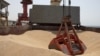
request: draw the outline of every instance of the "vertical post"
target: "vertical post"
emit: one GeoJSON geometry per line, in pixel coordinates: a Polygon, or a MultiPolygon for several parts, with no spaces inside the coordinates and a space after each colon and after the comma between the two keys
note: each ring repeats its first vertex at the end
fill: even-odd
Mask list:
{"type": "Polygon", "coordinates": [[[8,5],[5,9],[5,13],[6,17],[5,16],[6,20],[6,24],[7,24],[6,26],[8,26],[8,9],[8,5]]]}
{"type": "Polygon", "coordinates": [[[23,16],[28,19],[27,16],[28,18],[27,11],[27,4],[25,2],[23,5],[23,16]]]}
{"type": "Polygon", "coordinates": [[[71,16],[71,9],[70,4],[71,6],[71,0],[69,0],[69,2],[68,6],[69,4],[68,8],[69,6],[68,11],[68,15],[70,19],[71,16]]]}
{"type": "Polygon", "coordinates": [[[0,1],[0,27],[1,25],[2,14],[1,16],[2,13],[2,7],[1,0],[0,1]]]}

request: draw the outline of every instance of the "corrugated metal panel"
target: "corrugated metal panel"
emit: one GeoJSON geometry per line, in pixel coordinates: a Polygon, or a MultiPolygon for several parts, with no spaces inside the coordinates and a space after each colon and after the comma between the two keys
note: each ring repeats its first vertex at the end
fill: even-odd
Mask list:
{"type": "MultiPolygon", "coordinates": [[[[63,15],[63,7],[61,6],[56,6],[42,5],[33,5],[33,7],[34,8],[30,9],[30,15],[29,19],[31,22],[38,23],[61,23],[63,15]]],[[[80,8],[75,6],[71,6],[71,12],[72,18],[71,19],[73,24],[80,24],[80,8]]],[[[65,16],[69,15],[68,14],[68,6],[66,6],[65,9],[65,16]]]]}

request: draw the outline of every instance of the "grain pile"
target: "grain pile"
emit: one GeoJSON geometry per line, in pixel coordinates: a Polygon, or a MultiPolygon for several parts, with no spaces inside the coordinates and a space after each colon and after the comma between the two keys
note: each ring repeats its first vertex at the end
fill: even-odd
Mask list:
{"type": "MultiPolygon", "coordinates": [[[[66,56],[66,55],[59,51],[55,50],[49,50],[48,47],[49,44],[53,37],[54,39],[55,35],[55,32],[48,31],[38,30],[34,30],[32,31],[28,31],[23,34],[19,35],[12,35],[0,36],[0,56],[66,56]]],[[[99,45],[100,41],[100,33],[93,32],[87,31],[83,32],[78,33],[79,36],[82,41],[86,44],[87,48],[86,52],[82,55],[78,55],[81,56],[99,56],[100,50],[100,43],[99,45]]]]}

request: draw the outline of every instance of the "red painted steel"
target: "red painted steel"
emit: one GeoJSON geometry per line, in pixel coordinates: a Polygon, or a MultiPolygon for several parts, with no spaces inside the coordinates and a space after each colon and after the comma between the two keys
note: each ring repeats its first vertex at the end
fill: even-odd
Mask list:
{"type": "Polygon", "coordinates": [[[70,21],[69,17],[65,17],[63,21],[64,22],[62,22],[57,35],[56,38],[55,38],[50,42],[49,47],[51,49],[56,49],[61,51],[65,53],[66,54],[72,55],[72,56],[76,55],[83,54],[86,49],[86,46],[84,44],[78,37],[73,26],[72,25],[71,21],[70,21]],[[69,29],[68,31],[69,28],[68,25],[71,25],[69,26],[73,29],[71,29],[71,34],[69,29]],[[63,30],[62,31],[62,29],[63,29],[63,30]]]}
{"type": "Polygon", "coordinates": [[[23,11],[22,15],[18,16],[18,20],[16,24],[17,25],[22,25],[21,21],[28,21],[28,17],[27,8],[29,4],[32,4],[32,0],[22,0],[22,2],[21,2],[23,5],[23,11]]]}

